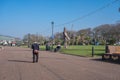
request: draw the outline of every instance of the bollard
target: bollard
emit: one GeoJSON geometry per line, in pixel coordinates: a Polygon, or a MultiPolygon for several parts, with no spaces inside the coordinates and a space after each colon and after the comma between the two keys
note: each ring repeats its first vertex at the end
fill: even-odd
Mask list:
{"type": "Polygon", "coordinates": [[[94,57],[94,46],[92,46],[92,57],[94,57]]]}
{"type": "Polygon", "coordinates": [[[105,53],[106,53],[110,52],[108,50],[108,45],[106,43],[105,49],[105,53]]]}

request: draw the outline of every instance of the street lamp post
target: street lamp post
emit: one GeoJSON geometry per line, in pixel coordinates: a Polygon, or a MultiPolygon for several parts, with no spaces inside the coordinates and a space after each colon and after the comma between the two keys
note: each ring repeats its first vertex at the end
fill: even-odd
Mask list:
{"type": "Polygon", "coordinates": [[[53,48],[53,37],[54,39],[53,32],[54,26],[54,22],[53,21],[51,22],[52,26],[52,50],[53,48]]]}
{"type": "Polygon", "coordinates": [[[94,51],[95,39],[95,32],[93,32],[93,39],[92,43],[93,41],[92,50],[92,57],[94,57],[94,51]]]}

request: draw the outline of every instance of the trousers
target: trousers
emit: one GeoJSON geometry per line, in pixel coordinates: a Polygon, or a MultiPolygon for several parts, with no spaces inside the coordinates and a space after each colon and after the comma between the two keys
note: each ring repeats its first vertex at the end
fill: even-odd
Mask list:
{"type": "Polygon", "coordinates": [[[33,53],[33,63],[36,62],[38,62],[39,57],[39,53],[33,53]]]}

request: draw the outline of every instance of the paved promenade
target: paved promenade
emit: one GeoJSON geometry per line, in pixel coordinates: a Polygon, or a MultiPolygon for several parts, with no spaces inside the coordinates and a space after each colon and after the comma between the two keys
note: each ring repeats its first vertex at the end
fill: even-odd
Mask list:
{"type": "Polygon", "coordinates": [[[42,51],[40,51],[39,60],[39,62],[37,63],[32,63],[32,55],[31,50],[27,48],[9,47],[5,47],[5,49],[1,51],[0,52],[0,80],[120,80],[120,64],[116,64],[112,63],[104,62],[91,58],[87,58],[74,56],[62,54],[50,52],[42,51]]]}

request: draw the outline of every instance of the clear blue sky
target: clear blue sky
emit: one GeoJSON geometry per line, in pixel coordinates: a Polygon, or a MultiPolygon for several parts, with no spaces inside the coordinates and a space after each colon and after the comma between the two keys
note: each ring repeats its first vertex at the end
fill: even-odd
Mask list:
{"type": "Polygon", "coordinates": [[[115,24],[119,19],[120,21],[120,13],[118,10],[118,9],[120,6],[120,0],[114,3],[111,3],[116,0],[0,0],[0,34],[5,35],[13,36],[22,38],[24,35],[29,33],[34,34],[39,34],[47,36],[51,36],[51,22],[54,21],[54,33],[63,31],[63,27],[65,27],[69,30],[71,30],[71,29],[76,31],[82,29],[89,28],[93,28],[102,24],[115,24]],[[110,5],[102,9],[99,8],[106,6],[107,4],[111,4],[110,5]],[[89,15],[88,14],[95,11],[96,12],[89,15]],[[69,24],[63,24],[66,23],[69,22],[69,24]],[[77,20],[74,19],[78,19],[79,20],[77,20]],[[95,10],[99,10],[97,11],[95,10]],[[73,28],[72,26],[73,24],[73,28]],[[64,25],[61,25],[62,24],[64,25]]]}

